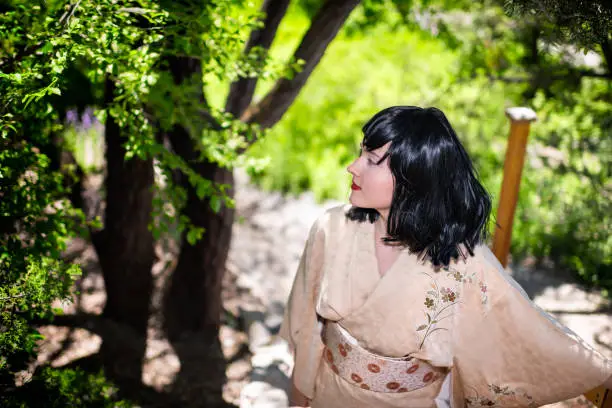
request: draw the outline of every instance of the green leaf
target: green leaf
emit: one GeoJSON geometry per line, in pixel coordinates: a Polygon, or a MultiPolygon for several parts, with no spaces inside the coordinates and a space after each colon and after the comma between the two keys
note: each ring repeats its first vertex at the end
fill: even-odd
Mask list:
{"type": "Polygon", "coordinates": [[[221,200],[219,196],[215,195],[213,195],[210,199],[210,206],[212,210],[216,213],[220,213],[219,212],[221,208],[221,200]]]}
{"type": "Polygon", "coordinates": [[[196,194],[201,201],[209,192],[209,185],[206,185],[208,184],[202,182],[198,182],[196,188],[196,194]]]}
{"type": "Polygon", "coordinates": [[[205,231],[205,229],[200,227],[190,226],[188,231],[187,234],[187,240],[190,245],[195,245],[195,244],[202,236],[205,231]]]}

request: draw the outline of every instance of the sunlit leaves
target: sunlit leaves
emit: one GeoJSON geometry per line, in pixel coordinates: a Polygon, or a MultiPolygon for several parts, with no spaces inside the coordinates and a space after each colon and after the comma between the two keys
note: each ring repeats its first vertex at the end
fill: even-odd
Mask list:
{"type": "MultiPolygon", "coordinates": [[[[9,137],[20,125],[16,123],[9,134],[4,133],[0,139],[0,193],[0,221],[2,232],[0,240],[0,315],[3,329],[0,333],[0,371],[18,368],[6,365],[9,357],[20,350],[34,351],[34,341],[38,333],[26,322],[33,318],[47,318],[52,315],[51,303],[57,299],[67,301],[75,278],[80,273],[77,265],[67,265],[60,261],[60,253],[65,247],[68,238],[77,231],[77,225],[82,222],[82,214],[73,210],[62,197],[63,185],[59,174],[48,171],[49,162],[46,156],[38,154],[37,149],[25,142],[12,143],[9,137]]],[[[41,118],[48,114],[42,111],[41,118]]]]}
{"type": "Polygon", "coordinates": [[[120,128],[127,159],[153,159],[156,171],[154,205],[150,226],[157,240],[170,233],[175,240],[183,235],[188,245],[200,240],[206,232],[182,214],[190,189],[215,212],[235,204],[228,194],[231,186],[206,180],[199,172],[200,166],[210,163],[230,169],[238,165],[259,170],[265,161],[247,158],[242,154],[249,142],[260,135],[259,130],[221,112],[211,111],[201,96],[206,76],[230,82],[243,77],[277,78],[290,75],[300,69],[301,61],[278,62],[270,58],[265,50],[255,47],[248,53],[243,52],[249,33],[262,24],[257,2],[240,0],[190,1],[113,0],[39,1],[11,0],[0,15],[0,310],[2,314],[0,337],[0,375],[22,369],[28,358],[19,355],[24,350],[33,355],[38,336],[30,323],[32,318],[48,318],[53,300],[66,300],[78,269],[60,260],[68,239],[76,234],[88,235],[87,227],[97,230],[103,226],[98,221],[85,223],[83,214],[73,209],[66,199],[74,168],[51,169],[49,159],[41,150],[59,137],[66,137],[59,147],[68,147],[78,136],[65,130],[64,115],[76,104],[79,110],[90,107],[103,125],[113,123],[120,128]],[[188,160],[178,155],[164,141],[164,133],[178,125],[186,130],[195,150],[188,160]],[[167,64],[173,58],[197,60],[201,70],[177,86],[167,64]]]}
{"type": "Polygon", "coordinates": [[[612,30],[612,7],[608,1],[596,0],[577,2],[569,0],[504,0],[505,11],[510,15],[518,19],[537,16],[551,33],[549,40],[573,43],[578,44],[581,48],[592,49],[597,45],[609,41],[612,30]]]}

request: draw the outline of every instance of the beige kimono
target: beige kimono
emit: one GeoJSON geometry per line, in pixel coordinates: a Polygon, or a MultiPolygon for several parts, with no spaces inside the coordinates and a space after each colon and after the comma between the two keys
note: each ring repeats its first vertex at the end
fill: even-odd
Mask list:
{"type": "Polygon", "coordinates": [[[453,407],[489,406],[504,407],[534,407],[574,397],[600,385],[612,374],[612,365],[601,355],[531,302],[517,283],[506,274],[491,252],[483,246],[477,248],[474,256],[451,264],[449,268],[437,271],[404,249],[390,269],[380,278],[375,255],[374,226],[370,222],[360,223],[345,218],[349,205],[328,210],[312,227],[293,285],[280,335],[287,340],[294,351],[294,381],[297,388],[312,401],[312,408],[407,407],[434,407],[440,404],[440,394],[446,394],[453,407]],[[444,376],[423,388],[405,393],[379,393],[362,389],[335,374],[322,359],[321,323],[323,319],[336,321],[371,352],[390,357],[412,356],[448,370],[447,381],[444,376]],[[450,389],[440,393],[443,383],[450,389]]]}

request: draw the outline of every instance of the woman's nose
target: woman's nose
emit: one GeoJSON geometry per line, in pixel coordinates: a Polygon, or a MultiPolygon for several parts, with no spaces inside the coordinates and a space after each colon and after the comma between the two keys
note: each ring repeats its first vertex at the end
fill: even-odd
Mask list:
{"type": "Polygon", "coordinates": [[[356,176],[357,176],[357,165],[358,159],[357,157],[347,168],[347,170],[351,175],[356,176]]]}

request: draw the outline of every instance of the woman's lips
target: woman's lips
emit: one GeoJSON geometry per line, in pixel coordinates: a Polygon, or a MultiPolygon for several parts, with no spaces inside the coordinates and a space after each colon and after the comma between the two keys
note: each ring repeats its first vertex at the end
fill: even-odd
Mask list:
{"type": "Polygon", "coordinates": [[[360,187],[353,182],[352,181],[351,189],[355,191],[361,190],[361,187],[360,187]]]}

